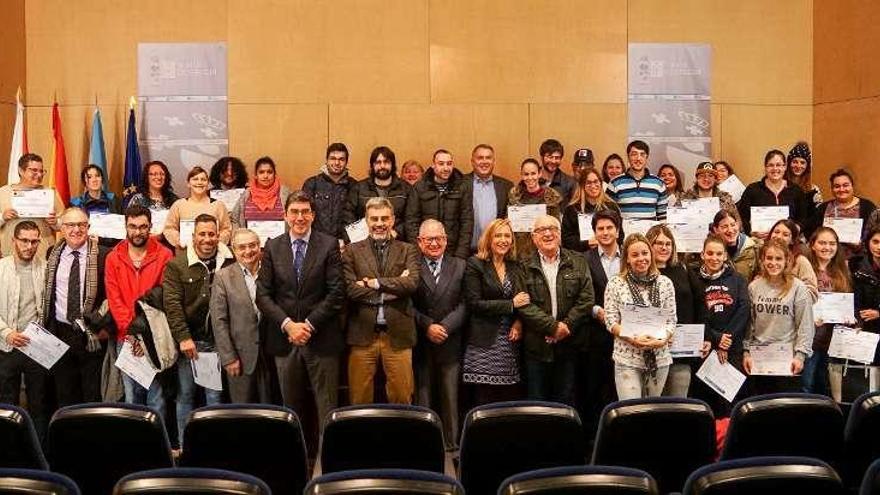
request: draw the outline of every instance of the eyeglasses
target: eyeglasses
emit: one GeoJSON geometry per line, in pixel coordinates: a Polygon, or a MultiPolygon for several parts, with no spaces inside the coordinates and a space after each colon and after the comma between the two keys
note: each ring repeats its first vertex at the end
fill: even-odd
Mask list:
{"type": "Polygon", "coordinates": [[[291,209],[286,212],[291,216],[295,218],[301,216],[305,217],[310,215],[313,213],[311,209],[291,209]]]}
{"type": "Polygon", "coordinates": [[[139,225],[127,224],[126,227],[127,230],[142,232],[145,231],[149,231],[151,227],[149,224],[145,225],[139,225]]]}
{"type": "Polygon", "coordinates": [[[88,222],[67,222],[62,224],[63,227],[66,227],[70,229],[84,229],[88,228],[89,224],[88,222]]]}
{"type": "Polygon", "coordinates": [[[600,185],[601,183],[601,181],[597,180],[588,180],[584,182],[587,184],[585,185],[593,185],[591,186],[600,185]]]}
{"type": "Polygon", "coordinates": [[[670,241],[654,241],[653,244],[654,246],[659,247],[671,248],[674,244],[670,241]]]}
{"type": "Polygon", "coordinates": [[[35,246],[40,244],[41,240],[42,239],[31,240],[29,239],[15,238],[15,240],[29,246],[35,246]]]}
{"type": "Polygon", "coordinates": [[[152,172],[147,175],[150,177],[154,177],[163,178],[167,175],[163,172],[152,172]]]}
{"type": "Polygon", "coordinates": [[[436,243],[438,244],[447,240],[447,236],[435,236],[433,237],[419,237],[420,240],[423,241],[428,244],[436,243]]]}
{"type": "Polygon", "coordinates": [[[30,168],[26,168],[25,171],[26,172],[32,175],[43,175],[45,174],[45,170],[41,168],[42,169],[30,168]]]}
{"type": "Polygon", "coordinates": [[[554,234],[559,231],[559,228],[555,226],[546,226],[542,227],[534,228],[533,233],[541,235],[548,234],[554,234]]]}

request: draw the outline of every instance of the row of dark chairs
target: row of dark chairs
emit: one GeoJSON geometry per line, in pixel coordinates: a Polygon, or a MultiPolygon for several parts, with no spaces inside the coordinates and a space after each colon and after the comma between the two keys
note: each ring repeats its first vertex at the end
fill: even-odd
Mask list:
{"type": "MultiPolygon", "coordinates": [[[[771,495],[786,494],[809,495],[841,495],[848,493],[841,479],[831,466],[819,460],[805,457],[756,457],[715,463],[698,469],[688,477],[682,495],[771,495]]],[[[569,466],[530,471],[512,476],[501,482],[497,495],[657,495],[661,493],[654,478],[645,471],[631,468],[603,466],[569,466]]],[[[167,468],[130,474],[121,479],[114,487],[112,495],[270,495],[274,493],[267,484],[255,476],[224,470],[201,468],[167,468]]],[[[435,472],[398,469],[345,471],[322,475],[310,481],[304,491],[304,495],[465,495],[465,488],[456,479],[435,472]]],[[[0,493],[7,495],[81,495],[78,485],[67,476],[47,471],[20,469],[0,469],[0,493]]],[[[859,488],[859,495],[880,495],[880,459],[869,467],[859,488]]]]}
{"type": "MultiPolygon", "coordinates": [[[[47,442],[48,463],[44,457],[25,411],[11,406],[0,408],[0,467],[48,469],[71,476],[88,495],[110,493],[117,480],[133,472],[173,466],[168,438],[158,414],[146,407],[120,404],[86,404],[60,409],[51,420],[47,442]]],[[[854,403],[845,431],[843,416],[837,405],[824,395],[782,394],[748,398],[735,406],[721,460],[760,456],[802,456],[820,459],[839,471],[848,487],[858,486],[869,463],[880,456],[880,394],[868,394],[854,403]]],[[[536,469],[583,465],[587,460],[580,419],[572,408],[551,402],[494,403],[476,408],[466,416],[461,441],[459,477],[468,493],[493,494],[507,477],[536,469]]],[[[690,473],[716,460],[715,420],[707,404],[694,399],[654,398],[616,402],[604,410],[591,459],[592,464],[639,468],[653,475],[662,494],[680,491],[690,473]]],[[[180,466],[223,469],[251,474],[265,481],[275,493],[301,493],[308,480],[308,460],[299,420],[291,410],[276,406],[252,405],[221,405],[194,410],[186,427],[180,466]]],[[[445,458],[440,420],[434,411],[414,406],[372,405],[343,408],[333,411],[327,419],[319,456],[323,473],[368,469],[405,469],[444,473],[445,458]]]]}

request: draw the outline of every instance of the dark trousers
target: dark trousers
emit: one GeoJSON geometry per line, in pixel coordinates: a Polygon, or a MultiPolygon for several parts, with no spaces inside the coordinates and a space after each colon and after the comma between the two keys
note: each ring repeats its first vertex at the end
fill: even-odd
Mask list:
{"type": "Polygon", "coordinates": [[[750,387],[751,391],[751,395],[758,395],[780,393],[788,393],[801,392],[801,376],[750,376],[748,379],[751,383],[750,387]]]}
{"type": "Polygon", "coordinates": [[[579,409],[588,441],[592,441],[598,427],[599,418],[602,412],[607,405],[617,400],[617,394],[614,377],[614,363],[612,359],[612,346],[591,345],[581,355],[581,359],[579,375],[580,395],[579,399],[580,405],[579,409]]]}
{"type": "Polygon", "coordinates": [[[461,362],[454,360],[447,362],[438,361],[432,352],[420,352],[416,359],[416,401],[418,405],[439,410],[444,430],[445,447],[449,450],[456,449],[458,445],[459,428],[458,405],[458,394],[461,362]],[[436,403],[440,408],[433,407],[436,403]]]}
{"type": "Polygon", "coordinates": [[[525,363],[526,373],[527,394],[528,400],[554,401],[575,407],[576,363],[576,353],[556,355],[552,362],[544,362],[528,358],[525,363]]]}
{"type": "Polygon", "coordinates": [[[27,401],[27,409],[34,423],[34,427],[42,444],[45,440],[49,419],[49,414],[46,394],[49,378],[47,370],[18,350],[13,350],[9,352],[0,352],[0,403],[20,405],[21,379],[23,374],[26,391],[27,401]]]}
{"type": "Polygon", "coordinates": [[[59,407],[89,402],[101,402],[101,374],[106,342],[102,342],[101,349],[96,352],[86,352],[87,337],[83,332],[66,324],[56,321],[53,327],[53,333],[70,347],[54,366],[51,371],[55,380],[57,398],[59,407]]]}
{"type": "Polygon", "coordinates": [[[257,361],[255,368],[251,374],[245,374],[243,373],[236,377],[226,374],[230,399],[231,403],[258,403],[269,404],[272,402],[271,397],[271,379],[269,373],[268,365],[262,351],[259,351],[257,361]]]}

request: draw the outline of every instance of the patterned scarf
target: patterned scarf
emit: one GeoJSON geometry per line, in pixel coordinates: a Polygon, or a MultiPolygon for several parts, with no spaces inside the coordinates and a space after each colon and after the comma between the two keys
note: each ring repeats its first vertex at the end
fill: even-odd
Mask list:
{"type": "MultiPolygon", "coordinates": [[[[82,308],[83,316],[93,312],[98,290],[98,239],[90,236],[87,241],[86,270],[82,308]]],[[[43,305],[44,311],[41,319],[42,327],[49,329],[47,318],[50,311],[50,300],[55,293],[56,275],[61,255],[66,245],[65,241],[61,240],[55,245],[47,259],[46,274],[46,289],[43,293],[43,305]]]]}
{"type": "MultiPolygon", "coordinates": [[[[634,303],[641,306],[647,306],[642,295],[642,289],[648,289],[649,306],[660,307],[661,305],[659,287],[657,280],[659,274],[649,274],[645,276],[641,276],[635,275],[632,271],[628,271],[625,280],[628,287],[634,303]]],[[[651,378],[655,378],[657,369],[655,349],[646,349],[641,352],[647,372],[651,378]]]]}
{"type": "Polygon", "coordinates": [[[280,186],[280,181],[276,174],[274,182],[267,189],[259,185],[256,178],[252,179],[249,191],[251,200],[257,208],[263,211],[267,211],[275,207],[277,201],[279,196],[280,186]]]}

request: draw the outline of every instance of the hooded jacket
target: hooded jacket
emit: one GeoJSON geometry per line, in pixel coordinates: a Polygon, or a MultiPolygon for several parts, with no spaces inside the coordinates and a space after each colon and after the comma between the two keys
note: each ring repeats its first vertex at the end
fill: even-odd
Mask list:
{"type": "Polygon", "coordinates": [[[723,333],[730,334],[733,341],[729,350],[733,353],[741,353],[743,349],[743,340],[750,316],[750,304],[747,283],[739,273],[728,263],[717,278],[706,277],[701,272],[699,267],[691,268],[692,279],[696,284],[694,296],[696,300],[696,321],[705,323],[705,339],[711,342],[713,349],[717,349],[723,333]]]}

